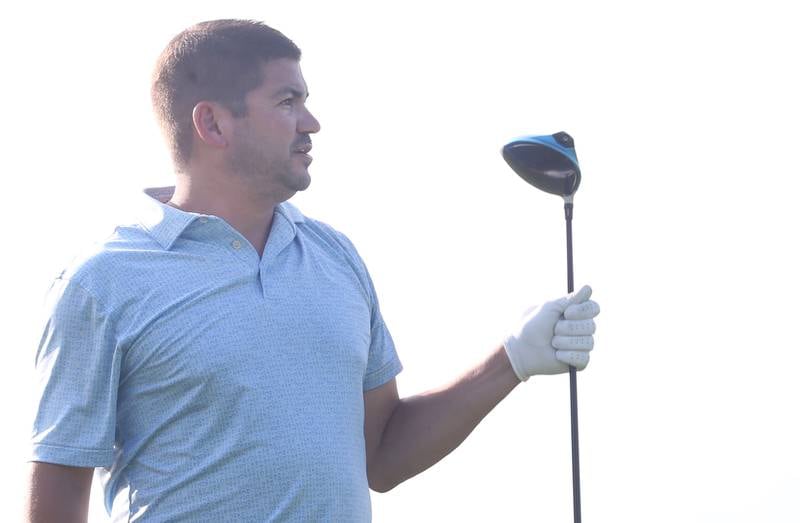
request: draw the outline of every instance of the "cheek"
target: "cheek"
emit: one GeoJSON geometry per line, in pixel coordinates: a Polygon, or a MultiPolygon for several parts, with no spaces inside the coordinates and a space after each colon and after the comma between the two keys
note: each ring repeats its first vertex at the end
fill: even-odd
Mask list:
{"type": "Polygon", "coordinates": [[[246,125],[237,128],[234,137],[239,146],[233,149],[247,150],[253,153],[269,157],[290,157],[292,144],[296,142],[296,121],[288,111],[270,111],[269,113],[261,114],[246,125]]]}
{"type": "Polygon", "coordinates": [[[294,111],[284,110],[286,111],[277,111],[269,115],[269,118],[264,120],[267,124],[263,130],[278,141],[293,141],[295,137],[297,126],[297,122],[294,111]]]}

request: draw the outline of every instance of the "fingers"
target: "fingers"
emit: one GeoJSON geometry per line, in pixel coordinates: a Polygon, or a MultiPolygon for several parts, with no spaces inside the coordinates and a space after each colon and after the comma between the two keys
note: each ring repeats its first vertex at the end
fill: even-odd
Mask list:
{"type": "Polygon", "coordinates": [[[552,302],[562,313],[571,306],[586,302],[592,296],[592,290],[590,286],[586,285],[577,291],[575,291],[570,294],[552,302]]]}
{"type": "Polygon", "coordinates": [[[556,352],[556,359],[563,363],[574,367],[578,370],[583,370],[588,365],[589,359],[589,353],[580,351],[566,351],[560,350],[556,352]]]}
{"type": "Polygon", "coordinates": [[[555,356],[558,361],[574,367],[578,370],[583,370],[588,364],[591,351],[594,345],[593,335],[596,328],[593,318],[599,314],[600,310],[599,305],[590,299],[593,290],[588,286],[583,286],[580,290],[570,295],[560,303],[565,304],[563,319],[557,322],[554,329],[554,336],[551,343],[555,351],[555,356]]]}
{"type": "Polygon", "coordinates": [[[599,314],[600,310],[599,306],[596,302],[589,300],[577,304],[569,305],[565,310],[563,314],[566,320],[585,320],[593,318],[599,314]]]}
{"type": "Polygon", "coordinates": [[[554,335],[571,336],[590,336],[595,333],[596,327],[594,320],[590,319],[583,320],[561,320],[556,323],[554,335]]]}
{"type": "Polygon", "coordinates": [[[569,306],[580,303],[585,302],[590,298],[592,294],[592,290],[590,286],[585,285],[580,289],[567,296],[567,305],[569,306]]]}
{"type": "Polygon", "coordinates": [[[558,351],[578,351],[587,352],[593,349],[594,342],[592,336],[563,336],[557,335],[552,338],[551,345],[558,351]]]}

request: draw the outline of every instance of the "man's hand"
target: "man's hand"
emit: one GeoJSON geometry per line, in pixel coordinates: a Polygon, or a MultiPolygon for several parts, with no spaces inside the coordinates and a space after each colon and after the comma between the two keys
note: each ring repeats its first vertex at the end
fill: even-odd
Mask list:
{"type": "Polygon", "coordinates": [[[589,286],[585,286],[578,291],[560,299],[548,302],[527,312],[518,325],[504,342],[504,347],[516,375],[522,381],[526,381],[530,376],[542,374],[556,374],[566,372],[571,365],[581,370],[588,366],[589,354],[593,347],[593,334],[596,330],[593,318],[599,314],[599,305],[590,299],[592,291],[589,286]]]}

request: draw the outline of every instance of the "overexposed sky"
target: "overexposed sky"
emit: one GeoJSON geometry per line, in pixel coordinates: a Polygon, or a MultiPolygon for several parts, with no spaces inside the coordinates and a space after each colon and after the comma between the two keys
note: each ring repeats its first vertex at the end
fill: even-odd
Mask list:
{"type": "MultiPolygon", "coordinates": [[[[800,509],[793,500],[800,488],[798,341],[794,331],[798,306],[797,144],[800,140],[797,18],[785,2],[496,1],[490,2],[188,2],[130,3],[94,2],[3,4],[0,44],[4,67],[0,91],[6,125],[0,127],[6,193],[0,211],[5,230],[1,272],[4,359],[0,368],[0,395],[8,417],[0,446],[0,511],[16,511],[23,486],[28,381],[40,330],[39,307],[50,282],[82,245],[102,238],[131,213],[135,193],[143,186],[171,184],[170,164],[149,107],[149,75],[156,56],[172,36],[194,22],[216,18],[255,18],[281,30],[301,47],[310,108],[323,125],[314,142],[311,189],[292,200],[307,214],[331,224],[351,237],[366,261],[405,368],[397,383],[405,396],[448,382],[496,346],[515,317],[530,305],[559,296],[566,289],[562,201],[528,187],[504,163],[498,151],[513,136],[567,131],[574,136],[584,179],[574,202],[575,284],[590,283],[602,308],[591,365],[578,379],[584,521],[735,522],[800,520],[800,509]]],[[[571,521],[568,378],[534,378],[513,392],[462,446],[440,464],[389,493],[373,495],[374,521],[571,521]]],[[[97,500],[93,501],[92,521],[104,521],[97,500]]]]}

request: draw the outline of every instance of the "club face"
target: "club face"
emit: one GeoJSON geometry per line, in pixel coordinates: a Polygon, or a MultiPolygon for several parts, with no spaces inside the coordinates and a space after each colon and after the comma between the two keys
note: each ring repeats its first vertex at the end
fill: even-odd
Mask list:
{"type": "Polygon", "coordinates": [[[535,136],[525,136],[513,140],[503,147],[502,152],[504,158],[511,168],[524,180],[540,190],[563,197],[572,196],[577,190],[581,179],[581,175],[576,156],[572,138],[564,131],[553,135],[535,136]]]}

